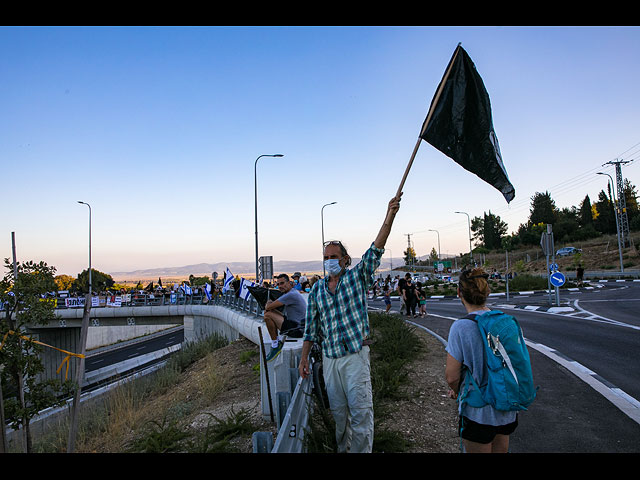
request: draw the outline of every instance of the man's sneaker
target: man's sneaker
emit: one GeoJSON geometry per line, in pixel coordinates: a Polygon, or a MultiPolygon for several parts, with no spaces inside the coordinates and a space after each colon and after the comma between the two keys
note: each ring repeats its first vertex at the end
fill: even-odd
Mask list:
{"type": "Polygon", "coordinates": [[[284,343],[281,341],[279,341],[277,346],[276,347],[272,347],[269,353],[266,358],[267,362],[271,361],[272,360],[279,355],[282,350],[284,343]]]}

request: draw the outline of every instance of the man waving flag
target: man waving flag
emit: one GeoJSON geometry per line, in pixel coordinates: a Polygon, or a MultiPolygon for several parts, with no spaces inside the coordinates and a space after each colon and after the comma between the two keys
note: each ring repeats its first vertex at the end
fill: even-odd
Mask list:
{"type": "Polygon", "coordinates": [[[509,203],[515,196],[515,189],[509,180],[502,160],[497,137],[494,131],[489,97],[483,82],[467,52],[458,44],[432,101],[417,143],[398,192],[401,190],[420,142],[423,139],[455,161],[465,169],[473,173],[500,191],[509,203]]]}

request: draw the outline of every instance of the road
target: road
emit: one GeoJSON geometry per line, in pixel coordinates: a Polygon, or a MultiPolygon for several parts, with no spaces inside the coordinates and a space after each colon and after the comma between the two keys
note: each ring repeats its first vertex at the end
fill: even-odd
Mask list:
{"type": "Polygon", "coordinates": [[[174,345],[182,344],[184,337],[184,332],[182,327],[176,327],[168,330],[159,332],[148,336],[98,349],[89,353],[85,362],[85,371],[89,373],[111,365],[118,364],[134,358],[164,350],[174,345]]]}
{"type": "MultiPolygon", "coordinates": [[[[640,317],[633,311],[640,307],[640,283],[625,282],[591,290],[561,291],[561,305],[567,312],[555,313],[545,311],[549,306],[549,296],[540,294],[527,297],[512,294],[508,303],[504,297],[493,297],[487,302],[491,306],[515,314],[522,327],[529,346],[536,384],[540,386],[536,400],[529,410],[519,415],[520,426],[512,438],[511,447],[512,452],[639,452],[640,448],[640,372],[636,353],[640,350],[640,317]]],[[[466,313],[458,299],[428,300],[428,317],[409,320],[426,328],[446,340],[452,322],[466,313]]],[[[369,305],[374,308],[385,308],[380,300],[370,300],[369,305]]],[[[398,310],[399,302],[393,301],[392,310],[398,310]]]]}

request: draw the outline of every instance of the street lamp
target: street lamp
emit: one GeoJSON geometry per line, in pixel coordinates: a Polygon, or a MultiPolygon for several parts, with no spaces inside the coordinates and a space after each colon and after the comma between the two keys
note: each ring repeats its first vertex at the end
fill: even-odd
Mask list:
{"type": "Polygon", "coordinates": [[[600,175],[604,175],[608,176],[611,181],[611,194],[613,198],[614,206],[614,211],[616,222],[616,228],[618,240],[619,251],[620,265],[621,273],[624,272],[622,254],[621,235],[619,223],[619,210],[615,195],[614,184],[612,177],[608,173],[598,172],[596,173],[600,175]]]}
{"type": "Polygon", "coordinates": [[[470,260],[472,264],[473,262],[472,244],[471,237],[470,218],[468,213],[456,211],[456,212],[453,213],[461,214],[465,214],[467,216],[468,220],[469,235],[470,251],[470,260]]]}
{"type": "Polygon", "coordinates": [[[75,439],[77,426],[78,412],[80,404],[81,387],[84,379],[85,367],[85,358],[89,319],[92,300],[91,245],[91,207],[87,202],[78,201],[78,203],[86,205],[89,209],[89,290],[85,300],[83,316],[80,335],[80,358],[78,368],[76,374],[76,388],[73,399],[71,411],[71,415],[68,441],[67,448],[67,453],[73,453],[75,449],[75,439]]]}
{"type": "MultiPolygon", "coordinates": [[[[322,206],[321,211],[321,222],[322,236],[323,254],[322,259],[324,256],[324,234],[323,215],[323,211],[326,206],[332,205],[338,203],[334,201],[334,202],[329,203],[322,206]]],[[[327,276],[326,275],[324,264],[324,261],[322,262],[323,266],[323,277],[327,276]]]]}
{"type": "Polygon", "coordinates": [[[258,233],[257,210],[257,164],[258,160],[262,157],[283,157],[283,154],[274,154],[270,155],[261,155],[256,158],[254,165],[254,174],[255,206],[255,258],[256,280],[257,284],[259,280],[258,275],[258,233]]]}
{"type": "Polygon", "coordinates": [[[438,230],[429,229],[428,231],[432,231],[437,233],[438,243],[438,260],[442,259],[441,258],[440,249],[440,239],[438,230]]]}
{"type": "Polygon", "coordinates": [[[91,207],[88,203],[80,201],[77,202],[80,204],[84,204],[85,206],[86,204],[89,209],[89,294],[91,297],[92,293],[92,274],[91,269],[92,271],[91,264],[91,207]]]}

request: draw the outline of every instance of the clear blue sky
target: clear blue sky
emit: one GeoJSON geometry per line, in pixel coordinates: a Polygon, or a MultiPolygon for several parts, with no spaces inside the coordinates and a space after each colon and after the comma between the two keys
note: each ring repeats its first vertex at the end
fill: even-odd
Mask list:
{"type": "MultiPolygon", "coordinates": [[[[11,231],[16,232],[18,259],[44,261],[75,277],[87,265],[88,209],[77,200],[91,203],[93,214],[93,267],[106,273],[201,262],[254,261],[254,161],[259,155],[282,153],[284,158],[261,158],[258,163],[259,255],[272,255],[275,260],[313,260],[321,256],[321,206],[338,201],[324,210],[325,239],[342,239],[355,257],[360,257],[375,237],[408,162],[430,102],[456,45],[461,42],[481,74],[492,102],[494,126],[516,198],[508,205],[500,193],[423,141],[405,185],[401,209],[394,224],[385,258],[400,259],[409,233],[419,256],[438,246],[435,230],[439,230],[442,254],[466,252],[469,248],[467,217],[454,211],[467,211],[472,218],[490,210],[508,222],[510,233],[527,220],[532,194],[549,189],[558,207],[577,205],[588,194],[595,199],[608,180],[596,171],[615,172],[601,165],[615,159],[633,160],[638,157],[640,100],[640,28],[626,27],[79,27],[54,28],[2,27],[0,31],[0,155],[3,191],[0,254],[11,257],[11,231]]],[[[638,161],[622,168],[633,185],[640,185],[638,161]]]]}

